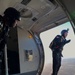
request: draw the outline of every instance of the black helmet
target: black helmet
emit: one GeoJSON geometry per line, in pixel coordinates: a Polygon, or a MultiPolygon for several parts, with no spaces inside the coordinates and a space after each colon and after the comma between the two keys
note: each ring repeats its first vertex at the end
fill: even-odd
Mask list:
{"type": "Polygon", "coordinates": [[[61,31],[61,35],[65,35],[64,34],[66,31],[68,34],[69,29],[65,30],[65,29],[61,31]]]}
{"type": "Polygon", "coordinates": [[[11,19],[19,20],[20,22],[20,12],[15,9],[16,8],[11,7],[7,8],[4,12],[4,16],[5,16],[11,19]]]}

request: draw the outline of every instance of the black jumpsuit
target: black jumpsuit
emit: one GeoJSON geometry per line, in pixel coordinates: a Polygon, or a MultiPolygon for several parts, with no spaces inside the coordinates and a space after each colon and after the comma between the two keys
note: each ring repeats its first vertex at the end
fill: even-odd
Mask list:
{"type": "MultiPolygon", "coordinates": [[[[8,26],[6,26],[4,27],[3,23],[2,25],[0,25],[0,75],[6,75],[4,74],[5,73],[4,48],[5,48],[5,45],[7,40],[7,34],[8,34],[8,26]],[[2,25],[3,25],[3,26],[2,25]]],[[[1,23],[0,23],[1,24],[1,23]]]]}
{"type": "Polygon", "coordinates": [[[57,75],[61,65],[61,57],[63,56],[62,53],[63,47],[65,44],[70,42],[70,41],[65,39],[63,36],[57,35],[54,39],[53,41],[55,45],[52,50],[53,63],[53,71],[52,75],[57,75]]]}

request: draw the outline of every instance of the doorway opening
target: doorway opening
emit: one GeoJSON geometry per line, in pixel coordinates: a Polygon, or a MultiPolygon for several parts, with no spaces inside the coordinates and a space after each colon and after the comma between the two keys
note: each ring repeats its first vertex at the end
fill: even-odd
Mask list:
{"type": "Polygon", "coordinates": [[[62,53],[63,55],[63,59],[62,57],[63,61],[62,59],[62,65],[61,69],[59,73],[61,73],[58,75],[69,75],[75,74],[75,70],[73,68],[75,68],[74,64],[75,62],[75,49],[74,51],[75,47],[75,44],[74,46],[75,42],[75,36],[71,25],[70,22],[67,22],[63,24],[59,26],[58,26],[46,31],[41,33],[40,36],[41,39],[43,44],[45,56],[45,61],[44,68],[42,74],[43,75],[51,75],[52,69],[52,52],[49,47],[50,42],[53,40],[56,35],[62,35],[60,34],[63,29],[65,29],[69,28],[69,32],[67,38],[66,37],[67,41],[69,39],[71,39],[71,42],[65,45],[62,53]],[[71,74],[71,70],[68,68],[70,67],[65,67],[67,68],[64,70],[63,69],[66,64],[67,64],[67,66],[69,65],[72,66],[72,72],[71,74]],[[70,71],[70,73],[68,74],[69,73],[66,74],[66,70],[67,72],[69,69],[70,71]]]}

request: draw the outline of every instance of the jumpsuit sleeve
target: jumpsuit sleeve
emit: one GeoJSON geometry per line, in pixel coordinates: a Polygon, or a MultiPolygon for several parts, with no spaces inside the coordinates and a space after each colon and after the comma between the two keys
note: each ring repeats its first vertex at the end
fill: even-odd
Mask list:
{"type": "Polygon", "coordinates": [[[58,35],[55,37],[55,39],[56,45],[60,47],[58,48],[63,48],[63,46],[71,41],[72,40],[68,40],[64,39],[62,41],[62,37],[58,35]]]}

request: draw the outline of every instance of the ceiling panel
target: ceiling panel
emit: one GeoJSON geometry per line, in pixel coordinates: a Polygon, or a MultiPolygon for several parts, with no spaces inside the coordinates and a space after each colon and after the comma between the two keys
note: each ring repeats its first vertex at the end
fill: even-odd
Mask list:
{"type": "Polygon", "coordinates": [[[21,3],[23,1],[21,0],[14,0],[16,1],[12,0],[0,0],[0,13],[1,15],[6,8],[12,6],[10,7],[14,7],[21,12],[22,14],[22,19],[19,24],[18,26],[21,28],[25,29],[30,30],[30,29],[34,31],[37,31],[42,28],[49,25],[50,24],[57,21],[58,20],[63,18],[66,17],[66,16],[62,10],[58,5],[54,3],[55,4],[52,3],[48,0],[32,0],[26,5],[25,5],[21,3]],[[24,17],[27,15],[31,15],[29,14],[33,14],[29,17],[24,17]],[[22,13],[22,10],[24,10],[24,9],[26,10],[22,13]]]}

